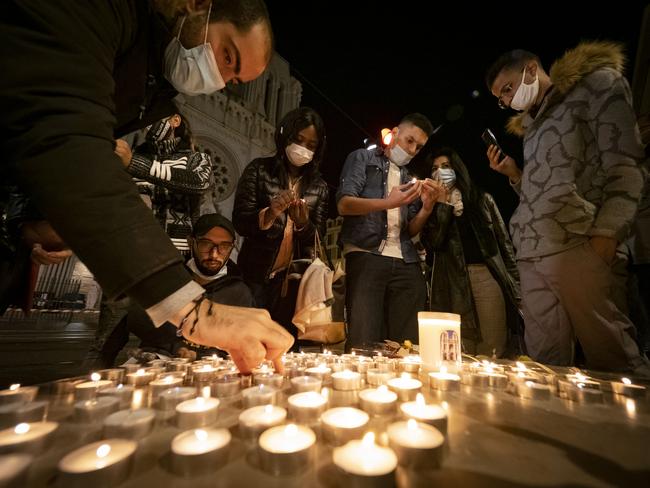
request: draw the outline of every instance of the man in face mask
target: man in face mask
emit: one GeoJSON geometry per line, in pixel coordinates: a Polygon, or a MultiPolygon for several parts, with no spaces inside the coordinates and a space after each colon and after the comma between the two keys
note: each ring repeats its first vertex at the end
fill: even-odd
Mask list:
{"type": "Polygon", "coordinates": [[[584,42],[556,61],[547,76],[537,55],[521,50],[505,53],[488,69],[486,84],[501,106],[522,112],[508,122],[508,130],[523,137],[525,165],[522,172],[512,158],[502,154],[496,146],[490,146],[487,153],[491,168],[509,177],[511,185],[520,196],[519,205],[510,221],[512,239],[516,248],[526,329],[525,338],[529,354],[537,361],[558,365],[573,364],[574,337],[581,343],[589,368],[636,373],[650,377],[649,362],[640,353],[633,339],[634,327],[626,315],[626,257],[620,245],[628,235],[643,185],[643,177],[639,166],[644,153],[630,98],[630,89],[623,73],[624,58],[620,45],[604,42],[584,42]]]}
{"type": "Polygon", "coordinates": [[[93,273],[109,298],[127,295],[147,311],[157,326],[170,319],[196,342],[228,349],[244,372],[266,358],[277,359],[292,344],[292,338],[263,311],[221,305],[213,307],[202,297],[204,289],[192,280],[177,251],[145,205],[113,152],[116,138],[175,113],[172,101],[178,90],[189,94],[213,92],[228,82],[239,83],[253,80],[262,73],[272,56],[272,36],[268,13],[262,0],[169,1],[111,0],[92,2],[48,2],[28,3],[12,0],[4,4],[0,28],[3,64],[14,68],[0,79],[0,97],[4,110],[2,120],[3,184],[16,183],[31,198],[53,227],[93,273]]]}
{"type": "Polygon", "coordinates": [[[411,222],[419,220],[421,212],[419,197],[432,205],[435,198],[432,182],[411,181],[406,166],[425,144],[433,131],[432,125],[425,116],[415,113],[406,116],[392,131],[392,140],[383,151],[356,150],[349,155],[342,170],[337,198],[337,209],[344,219],[341,235],[346,261],[346,303],[349,325],[349,334],[346,348],[367,346],[385,339],[400,341],[417,339],[417,312],[423,310],[426,296],[426,288],[419,265],[417,252],[411,239],[417,232],[411,232],[411,222]]]}

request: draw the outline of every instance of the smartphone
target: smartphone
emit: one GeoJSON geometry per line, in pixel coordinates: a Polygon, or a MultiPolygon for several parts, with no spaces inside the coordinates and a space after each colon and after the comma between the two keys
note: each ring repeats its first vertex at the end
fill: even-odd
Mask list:
{"type": "Polygon", "coordinates": [[[502,155],[505,156],[505,152],[502,149],[498,143],[496,138],[492,132],[489,128],[486,128],[482,134],[481,137],[487,147],[494,145],[498,148],[502,155]]]}

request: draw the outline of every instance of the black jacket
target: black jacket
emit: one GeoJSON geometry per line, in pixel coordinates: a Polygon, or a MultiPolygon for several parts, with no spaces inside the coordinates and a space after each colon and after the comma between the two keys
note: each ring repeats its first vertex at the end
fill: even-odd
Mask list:
{"type": "MultiPolygon", "coordinates": [[[[457,313],[461,315],[461,335],[472,340],[480,340],[480,327],[473,300],[462,244],[452,206],[437,202],[421,233],[421,240],[427,252],[427,263],[431,268],[430,284],[431,284],[429,310],[457,313]]],[[[514,255],[514,250],[504,222],[491,195],[485,194],[480,210],[481,218],[468,212],[467,203],[464,210],[468,216],[486,266],[498,283],[504,296],[509,327],[513,330],[518,330],[515,325],[518,318],[518,304],[520,297],[519,276],[514,255]]]]}
{"type": "Polygon", "coordinates": [[[12,0],[3,3],[3,13],[0,19],[0,58],[5,69],[0,79],[0,105],[3,111],[0,123],[3,183],[17,182],[58,233],[95,275],[109,298],[126,293],[147,309],[192,280],[183,266],[181,257],[141,199],[134,184],[114,152],[114,138],[176,112],[171,100],[175,92],[162,76],[164,50],[171,36],[161,20],[151,11],[150,2],[142,0],[91,0],[79,2],[28,2],[12,0]]]}
{"type": "MultiPolygon", "coordinates": [[[[239,181],[236,193],[233,212],[233,222],[238,233],[246,238],[238,257],[238,263],[247,282],[262,283],[268,278],[280,248],[287,220],[286,212],[278,217],[269,230],[260,230],[259,225],[259,212],[270,205],[270,200],[275,194],[288,187],[288,177],[283,161],[274,157],[254,159],[245,169],[239,181]]],[[[328,188],[326,183],[320,176],[316,176],[308,186],[300,185],[299,196],[307,201],[309,208],[309,222],[299,231],[294,232],[294,259],[308,258],[312,257],[315,229],[323,239],[325,234],[328,204],[328,188]]]]}

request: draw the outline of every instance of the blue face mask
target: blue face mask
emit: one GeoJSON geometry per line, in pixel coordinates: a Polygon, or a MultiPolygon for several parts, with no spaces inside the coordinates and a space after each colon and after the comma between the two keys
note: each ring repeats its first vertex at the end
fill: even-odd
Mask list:
{"type": "Polygon", "coordinates": [[[437,168],[432,174],[432,178],[441,182],[448,188],[452,188],[455,184],[456,180],[456,176],[455,171],[451,168],[437,168]]]}

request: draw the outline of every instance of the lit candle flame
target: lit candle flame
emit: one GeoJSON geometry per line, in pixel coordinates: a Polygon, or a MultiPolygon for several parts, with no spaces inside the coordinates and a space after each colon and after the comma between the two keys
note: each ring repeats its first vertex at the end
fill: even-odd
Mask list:
{"type": "Polygon", "coordinates": [[[209,386],[204,386],[202,389],[202,397],[205,398],[210,398],[211,396],[211,387],[209,386]]]}
{"type": "Polygon", "coordinates": [[[263,364],[260,369],[262,373],[266,373],[268,370],[269,369],[267,365],[265,364],[263,364]]]}
{"type": "Polygon", "coordinates": [[[521,362],[516,362],[516,366],[518,370],[525,370],[527,369],[525,365],[521,362]]]}
{"type": "Polygon", "coordinates": [[[110,445],[108,444],[101,444],[97,449],[96,454],[98,458],[105,458],[110,453],[111,449],[110,445]]]}
{"type": "Polygon", "coordinates": [[[442,401],[441,404],[442,408],[446,411],[450,410],[449,409],[449,405],[448,402],[444,401],[442,401]]]}
{"type": "Polygon", "coordinates": [[[121,389],[125,386],[121,383],[117,385],[117,389],[121,389]]]}
{"type": "Polygon", "coordinates": [[[632,383],[630,379],[624,377],[621,381],[626,385],[631,385],[632,383]]]}
{"type": "Polygon", "coordinates": [[[12,391],[14,391],[20,388],[21,385],[19,384],[12,384],[9,389],[12,391]]]}
{"type": "Polygon", "coordinates": [[[351,355],[354,356],[356,355],[355,351],[352,351],[351,355]]]}
{"type": "Polygon", "coordinates": [[[30,429],[30,425],[27,423],[21,423],[17,425],[16,426],[14,430],[15,433],[21,435],[27,433],[30,429]]]}
{"type": "Polygon", "coordinates": [[[407,422],[407,427],[409,431],[413,432],[418,430],[418,426],[416,420],[412,419],[409,419],[407,422]]]}
{"type": "Polygon", "coordinates": [[[375,441],[375,434],[372,432],[368,432],[363,436],[362,443],[365,446],[370,446],[374,445],[375,441]]]}
{"type": "Polygon", "coordinates": [[[101,379],[101,375],[100,374],[95,372],[91,374],[91,380],[95,382],[99,381],[101,379]]]}
{"type": "Polygon", "coordinates": [[[173,377],[171,376],[167,376],[163,378],[163,381],[168,384],[172,383],[173,379],[173,377]]]}
{"type": "Polygon", "coordinates": [[[577,387],[581,389],[585,387],[585,384],[583,383],[577,383],[577,387]]]}
{"type": "Polygon", "coordinates": [[[205,398],[201,397],[197,397],[195,400],[196,403],[200,406],[204,406],[205,402],[205,398]]]}
{"type": "Polygon", "coordinates": [[[273,405],[271,404],[269,404],[265,406],[264,411],[266,415],[268,415],[272,414],[273,410],[273,405]]]}
{"type": "Polygon", "coordinates": [[[285,435],[290,436],[294,436],[296,435],[298,430],[296,425],[294,424],[290,424],[286,426],[284,430],[285,435]]]}
{"type": "Polygon", "coordinates": [[[139,376],[143,376],[145,374],[145,370],[143,369],[139,369],[136,371],[136,375],[139,376]]]}
{"type": "Polygon", "coordinates": [[[424,396],[420,393],[417,393],[416,397],[416,401],[417,405],[422,406],[426,405],[424,396]]]}
{"type": "Polygon", "coordinates": [[[143,391],[141,390],[135,390],[133,393],[131,408],[135,410],[140,408],[142,404],[143,398],[143,391]]]}
{"type": "Polygon", "coordinates": [[[195,437],[196,437],[198,441],[202,442],[206,440],[208,436],[208,435],[206,431],[201,429],[197,429],[194,431],[195,437]]]}
{"type": "Polygon", "coordinates": [[[531,388],[532,387],[534,383],[531,381],[526,381],[525,384],[528,388],[531,388]]]}
{"type": "Polygon", "coordinates": [[[387,393],[388,391],[388,387],[385,385],[380,385],[377,389],[378,393],[382,394],[382,395],[387,393]]]}

